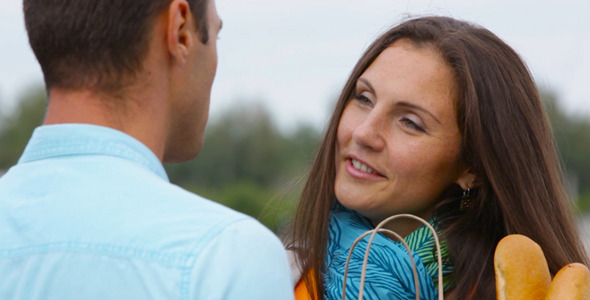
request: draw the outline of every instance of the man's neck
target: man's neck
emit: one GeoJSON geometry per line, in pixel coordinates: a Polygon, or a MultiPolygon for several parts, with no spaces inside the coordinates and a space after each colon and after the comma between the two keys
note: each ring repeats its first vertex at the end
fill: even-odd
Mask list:
{"type": "Polygon", "coordinates": [[[87,90],[73,91],[54,88],[50,90],[49,101],[46,116],[44,121],[45,125],[53,124],[76,123],[90,124],[108,127],[124,132],[136,138],[148,147],[162,160],[164,150],[165,130],[167,124],[165,107],[158,107],[158,101],[140,96],[122,98],[110,98],[105,95],[87,90]]]}

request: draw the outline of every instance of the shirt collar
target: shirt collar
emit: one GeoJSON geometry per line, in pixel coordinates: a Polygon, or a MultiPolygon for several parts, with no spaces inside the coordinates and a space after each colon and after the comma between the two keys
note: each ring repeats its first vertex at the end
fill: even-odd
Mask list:
{"type": "Polygon", "coordinates": [[[149,170],[168,182],[169,180],[162,164],[156,156],[149,148],[139,141],[126,133],[110,128],[101,126],[86,124],[56,124],[54,125],[44,125],[36,128],[23,153],[18,163],[20,164],[45,159],[63,156],[86,155],[107,155],[122,158],[133,162],[149,170]]]}

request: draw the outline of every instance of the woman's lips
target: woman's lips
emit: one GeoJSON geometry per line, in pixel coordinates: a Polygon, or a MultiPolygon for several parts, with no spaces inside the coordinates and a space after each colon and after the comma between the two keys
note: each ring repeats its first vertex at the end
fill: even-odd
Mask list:
{"type": "Polygon", "coordinates": [[[383,178],[384,176],[376,171],[370,166],[363,162],[357,159],[353,158],[347,158],[346,163],[346,169],[349,174],[353,177],[363,179],[372,179],[383,178]]]}

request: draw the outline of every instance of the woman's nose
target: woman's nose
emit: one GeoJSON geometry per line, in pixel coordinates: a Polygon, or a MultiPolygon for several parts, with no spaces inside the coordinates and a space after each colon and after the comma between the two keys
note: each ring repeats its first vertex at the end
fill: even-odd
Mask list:
{"type": "Polygon", "coordinates": [[[375,151],[381,151],[385,146],[385,142],[383,132],[387,126],[384,126],[383,122],[378,115],[372,112],[361,122],[358,125],[353,131],[352,138],[354,142],[361,146],[369,149],[375,151]]]}

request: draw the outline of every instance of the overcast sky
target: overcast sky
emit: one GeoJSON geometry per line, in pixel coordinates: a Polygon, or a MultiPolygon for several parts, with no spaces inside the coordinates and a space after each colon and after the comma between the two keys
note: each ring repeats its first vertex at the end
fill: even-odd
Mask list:
{"type": "MultiPolygon", "coordinates": [[[[217,0],[217,7],[224,24],[218,45],[220,58],[217,77],[213,89],[211,111],[213,115],[240,102],[248,104],[258,100],[266,105],[284,129],[300,122],[311,122],[322,127],[333,101],[352,68],[366,47],[384,30],[408,16],[437,14],[455,17],[480,24],[494,32],[519,52],[527,63],[538,83],[555,91],[568,111],[590,116],[590,95],[587,88],[590,84],[590,0],[550,0],[532,1],[504,0],[495,1],[455,0],[445,1],[347,0],[217,0]]],[[[10,108],[18,97],[31,85],[42,82],[41,72],[28,45],[22,18],[22,5],[20,0],[0,0],[0,110],[10,108]]]]}

